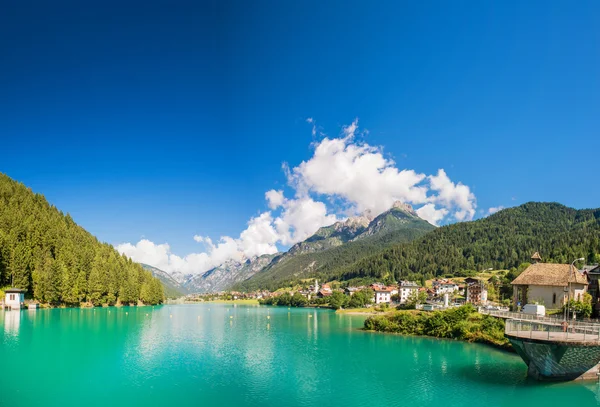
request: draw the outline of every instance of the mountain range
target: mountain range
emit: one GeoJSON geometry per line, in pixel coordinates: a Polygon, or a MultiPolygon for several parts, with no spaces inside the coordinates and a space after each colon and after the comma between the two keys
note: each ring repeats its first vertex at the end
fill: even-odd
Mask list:
{"type": "Polygon", "coordinates": [[[374,217],[368,211],[362,214],[320,229],[307,239],[292,246],[287,252],[258,256],[241,261],[229,260],[219,266],[199,275],[187,275],[177,272],[171,274],[149,266],[144,266],[163,282],[168,293],[205,293],[222,291],[234,287],[242,290],[265,288],[273,288],[288,280],[292,280],[304,274],[317,270],[325,269],[351,263],[359,259],[397,243],[407,242],[436,228],[419,217],[411,206],[397,201],[388,211],[374,217]]]}
{"type": "Polygon", "coordinates": [[[243,290],[270,289],[296,285],[308,278],[317,278],[322,281],[426,279],[441,276],[458,276],[486,268],[505,269],[515,268],[527,261],[533,252],[539,251],[546,261],[564,263],[583,256],[590,264],[600,261],[600,209],[576,210],[557,203],[544,203],[530,202],[517,207],[505,209],[488,217],[474,221],[457,223],[437,228],[419,218],[411,207],[398,202],[389,210],[374,218],[367,213],[319,229],[315,234],[291,247],[287,252],[247,260],[241,263],[230,261],[205,273],[183,281],[183,288],[194,292],[206,292],[230,289],[243,290]]]}

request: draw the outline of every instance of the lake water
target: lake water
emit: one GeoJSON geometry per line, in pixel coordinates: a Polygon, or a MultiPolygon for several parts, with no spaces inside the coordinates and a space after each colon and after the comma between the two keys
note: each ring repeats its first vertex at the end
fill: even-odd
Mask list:
{"type": "Polygon", "coordinates": [[[569,405],[600,406],[600,390],[597,383],[541,384],[526,378],[526,369],[519,357],[483,345],[363,332],[358,330],[364,318],[359,316],[338,315],[328,310],[298,309],[220,304],[204,304],[112,309],[60,309],[0,313],[0,406],[109,406],[113,405],[144,406],[178,405],[183,406],[386,406],[512,406],[569,405]]]}

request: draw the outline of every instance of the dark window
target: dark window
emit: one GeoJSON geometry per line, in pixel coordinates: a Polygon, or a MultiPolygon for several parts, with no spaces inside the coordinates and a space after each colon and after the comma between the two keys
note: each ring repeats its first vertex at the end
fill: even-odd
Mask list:
{"type": "Polygon", "coordinates": [[[553,298],[552,303],[555,304],[556,304],[556,293],[553,293],[553,298]]]}

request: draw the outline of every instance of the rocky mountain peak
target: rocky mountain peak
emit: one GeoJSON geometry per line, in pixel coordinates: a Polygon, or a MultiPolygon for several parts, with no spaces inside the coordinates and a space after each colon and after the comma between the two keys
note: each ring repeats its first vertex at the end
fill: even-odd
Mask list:
{"type": "Polygon", "coordinates": [[[371,219],[363,214],[363,215],[352,217],[350,217],[343,222],[344,227],[354,227],[352,228],[361,227],[367,227],[372,219],[371,219]]]}
{"type": "Polygon", "coordinates": [[[393,205],[392,204],[392,209],[399,209],[404,211],[412,215],[417,216],[419,216],[417,214],[411,205],[400,201],[395,201],[393,205]]]}

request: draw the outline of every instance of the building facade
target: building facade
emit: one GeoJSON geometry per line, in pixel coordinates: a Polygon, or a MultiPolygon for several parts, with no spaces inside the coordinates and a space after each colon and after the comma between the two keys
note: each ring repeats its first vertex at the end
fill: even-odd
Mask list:
{"type": "Polygon", "coordinates": [[[588,283],[588,279],[586,275],[569,264],[565,264],[543,263],[539,262],[531,265],[512,281],[513,291],[513,305],[515,309],[519,309],[526,304],[531,303],[536,303],[544,306],[548,309],[557,309],[562,307],[569,299],[573,300],[582,300],[584,295],[587,291],[588,283]]]}
{"type": "Polygon", "coordinates": [[[4,306],[10,309],[19,310],[24,307],[24,295],[25,291],[20,289],[14,288],[10,288],[5,290],[5,295],[4,306]]]}

